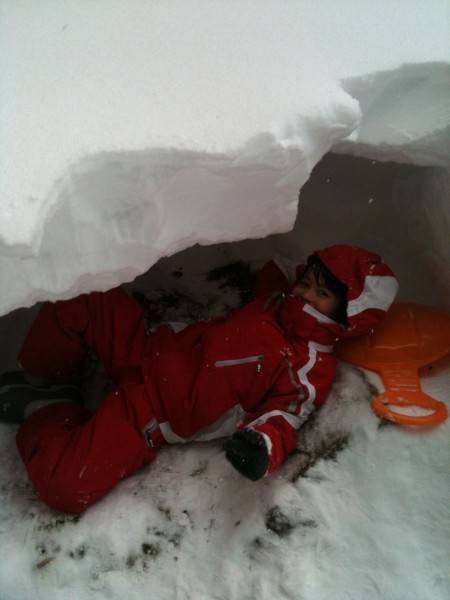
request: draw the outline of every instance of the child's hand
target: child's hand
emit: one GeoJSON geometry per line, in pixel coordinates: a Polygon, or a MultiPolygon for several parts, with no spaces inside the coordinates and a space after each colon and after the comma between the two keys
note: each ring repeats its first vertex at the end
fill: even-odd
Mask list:
{"type": "Polygon", "coordinates": [[[260,479],[266,471],[269,463],[269,459],[267,447],[262,434],[251,429],[245,429],[237,432],[224,443],[223,447],[226,453],[226,457],[233,466],[244,476],[254,481],[260,479]]]}

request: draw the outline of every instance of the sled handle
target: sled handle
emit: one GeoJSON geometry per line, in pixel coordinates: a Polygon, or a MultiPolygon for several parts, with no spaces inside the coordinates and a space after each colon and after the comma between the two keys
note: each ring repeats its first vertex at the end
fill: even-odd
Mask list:
{"type": "Polygon", "coordinates": [[[384,371],[380,373],[386,388],[386,391],[372,400],[371,406],[373,411],[379,416],[398,424],[410,426],[434,426],[446,420],[448,413],[445,403],[436,400],[422,391],[419,377],[417,371],[403,366],[403,368],[397,368],[384,371]],[[408,415],[391,410],[388,406],[416,406],[434,411],[429,414],[421,416],[408,415]]]}

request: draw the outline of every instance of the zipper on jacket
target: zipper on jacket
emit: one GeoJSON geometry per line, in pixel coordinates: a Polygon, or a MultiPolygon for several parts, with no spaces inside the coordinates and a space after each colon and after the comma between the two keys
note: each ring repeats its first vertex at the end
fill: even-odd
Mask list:
{"type": "Polygon", "coordinates": [[[153,434],[159,429],[159,425],[155,417],[143,428],[143,433],[146,439],[148,447],[153,448],[154,446],[154,442],[152,438],[153,434]]]}
{"type": "Polygon", "coordinates": [[[257,373],[260,373],[262,369],[262,363],[265,359],[265,355],[258,355],[252,356],[242,358],[222,360],[216,361],[215,364],[216,367],[224,367],[244,364],[249,363],[256,363],[256,369],[257,373]]]}

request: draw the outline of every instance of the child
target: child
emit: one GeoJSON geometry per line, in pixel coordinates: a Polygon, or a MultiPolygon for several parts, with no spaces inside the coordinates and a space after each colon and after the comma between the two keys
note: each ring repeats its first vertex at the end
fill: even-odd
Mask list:
{"type": "Polygon", "coordinates": [[[39,499],[56,509],[79,513],[103,496],[123,478],[156,458],[156,450],[164,443],[203,441],[226,436],[224,447],[227,460],[242,474],[253,481],[274,472],[297,445],[297,431],[312,411],[324,403],[333,383],[337,361],[332,352],[337,340],[370,332],[378,323],[394,299],[399,284],[378,255],[348,245],[336,245],[312,254],[305,267],[297,267],[296,280],[291,284],[284,269],[275,261],[268,262],[258,274],[255,299],[229,316],[196,323],[176,332],[167,323],[146,334],[142,308],[122,288],[81,296],[72,300],[44,303],[19,353],[22,366],[29,372],[55,384],[47,388],[21,383],[4,387],[0,407],[4,420],[24,420],[17,433],[17,446],[39,499]],[[116,391],[107,394],[95,415],[73,400],[73,387],[60,384],[79,378],[88,349],[95,351],[116,385],[116,391]]]}

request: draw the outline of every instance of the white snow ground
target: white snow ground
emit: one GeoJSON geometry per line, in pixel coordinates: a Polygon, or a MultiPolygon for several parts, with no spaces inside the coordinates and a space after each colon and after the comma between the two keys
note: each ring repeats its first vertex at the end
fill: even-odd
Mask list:
{"type": "MultiPolygon", "coordinates": [[[[0,222],[0,370],[14,368],[16,352],[38,300],[61,298],[130,281],[144,272],[131,286],[146,291],[157,286],[193,289],[200,303],[209,300],[203,276],[211,267],[241,258],[255,266],[278,251],[294,259],[334,242],[356,243],[381,253],[401,279],[401,299],[450,308],[449,100],[450,6],[446,0],[343,1],[211,1],[65,0],[2,0],[0,7],[0,146],[2,218],[0,222]]],[[[245,481],[226,464],[219,443],[163,449],[156,463],[125,480],[106,498],[77,519],[45,508],[34,496],[14,446],[15,426],[0,424],[0,600],[140,599],[269,600],[449,600],[449,421],[431,430],[413,430],[379,423],[368,407],[376,377],[343,365],[328,404],[299,435],[299,450],[274,477],[255,483],[245,481]]],[[[450,363],[448,357],[422,378],[425,391],[450,405],[450,363]]],[[[222,290],[219,307],[235,300],[222,290]]]]}
{"type": "MultiPolygon", "coordinates": [[[[153,599],[162,600],[249,600],[258,599],[321,600],[325,598],[377,600],[447,600],[450,587],[448,563],[450,509],[448,504],[450,451],[449,421],[433,429],[414,430],[380,422],[371,411],[369,401],[379,383],[377,376],[343,364],[327,404],[305,425],[299,437],[299,452],[291,457],[276,475],[255,483],[245,480],[227,464],[219,442],[166,447],[160,451],[158,460],[122,482],[110,494],[79,517],[50,510],[35,498],[14,445],[15,425],[0,424],[1,464],[0,512],[1,518],[0,571],[0,599],[5,600],[153,599]]],[[[224,312],[238,301],[235,293],[195,274],[191,279],[186,264],[175,271],[183,277],[166,276],[173,282],[148,294],[158,308],[162,303],[157,299],[177,289],[182,294],[180,304],[163,313],[170,319],[224,312]]],[[[449,402],[450,364],[448,357],[422,378],[424,390],[438,399],[449,402]]],[[[93,369],[87,389],[88,401],[94,406],[104,382],[101,371],[93,369]]]]}

